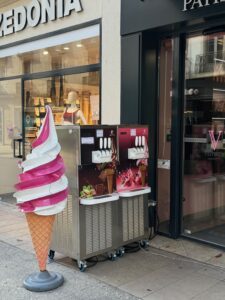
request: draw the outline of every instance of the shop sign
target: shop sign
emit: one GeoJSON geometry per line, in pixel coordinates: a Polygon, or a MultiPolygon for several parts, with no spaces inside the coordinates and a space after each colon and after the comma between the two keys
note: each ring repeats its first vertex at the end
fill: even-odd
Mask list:
{"type": "Polygon", "coordinates": [[[218,134],[217,140],[215,139],[215,135],[214,130],[210,130],[209,133],[210,138],[211,142],[211,147],[214,151],[216,150],[220,139],[223,133],[223,131],[219,131],[218,134]]]}
{"type": "Polygon", "coordinates": [[[225,2],[225,0],[184,0],[184,6],[183,11],[185,11],[201,8],[213,5],[219,4],[225,2]]]}
{"type": "Polygon", "coordinates": [[[62,18],[69,16],[73,11],[77,12],[81,12],[82,10],[81,0],[33,0],[26,6],[19,6],[15,8],[0,14],[0,37],[6,36],[23,30],[27,27],[35,27],[42,24],[62,18]]]}

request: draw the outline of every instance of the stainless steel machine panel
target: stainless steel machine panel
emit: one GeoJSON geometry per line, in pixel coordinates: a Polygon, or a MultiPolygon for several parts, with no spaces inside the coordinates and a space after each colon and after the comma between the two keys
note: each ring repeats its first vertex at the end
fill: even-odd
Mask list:
{"type": "Polygon", "coordinates": [[[148,238],[148,200],[146,196],[140,195],[142,196],[138,196],[126,198],[120,198],[119,217],[119,223],[122,229],[122,236],[120,240],[119,244],[126,244],[135,241],[143,239],[148,238]]]}
{"type": "Polygon", "coordinates": [[[61,213],[56,216],[54,227],[51,249],[66,255],[72,258],[76,258],[80,254],[79,224],[79,203],[78,180],[78,166],[80,163],[80,131],[79,126],[61,126],[57,127],[57,131],[59,142],[62,148],[61,152],[66,168],[66,175],[68,179],[69,183],[69,194],[68,201],[66,209],[61,213]]]}

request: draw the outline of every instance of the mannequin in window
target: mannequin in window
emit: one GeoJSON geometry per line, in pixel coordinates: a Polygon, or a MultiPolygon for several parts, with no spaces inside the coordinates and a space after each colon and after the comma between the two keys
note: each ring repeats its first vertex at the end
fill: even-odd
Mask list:
{"type": "Polygon", "coordinates": [[[73,91],[71,91],[70,93],[69,91],[67,102],[67,108],[65,109],[63,117],[64,121],[64,125],[69,125],[78,124],[80,123],[84,125],[87,125],[87,122],[82,111],[77,107],[76,102],[76,101],[78,97],[77,92],[73,91]]]}

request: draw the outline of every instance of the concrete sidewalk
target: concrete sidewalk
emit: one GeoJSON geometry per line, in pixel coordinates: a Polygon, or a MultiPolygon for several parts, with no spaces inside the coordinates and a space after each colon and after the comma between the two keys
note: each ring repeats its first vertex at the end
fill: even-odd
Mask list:
{"type": "Polygon", "coordinates": [[[65,279],[65,282],[63,286],[54,291],[46,293],[32,293],[26,290],[22,286],[22,282],[25,277],[36,270],[37,270],[37,265],[34,256],[30,253],[13,246],[0,242],[0,299],[5,300],[31,300],[35,299],[48,300],[56,300],[60,299],[71,300],[84,300],[97,299],[105,300],[109,299],[134,300],[138,298],[132,296],[125,292],[109,285],[96,279],[92,276],[86,273],[82,273],[67,267],[54,263],[49,265],[48,269],[51,271],[57,271],[64,275],[65,279]]]}
{"type": "Polygon", "coordinates": [[[108,261],[98,264],[84,273],[79,272],[74,263],[68,258],[63,259],[61,258],[56,262],[48,265],[49,270],[60,272],[65,278],[65,282],[63,286],[56,290],[51,292],[38,294],[27,291],[22,287],[22,282],[25,277],[37,269],[37,264],[34,255],[29,252],[0,241],[0,299],[7,300],[30,300],[34,299],[49,300],[57,300],[61,299],[70,300],[109,300],[126,299],[133,300],[137,299],[150,300],[223,300],[225,296],[225,270],[219,267],[212,266],[160,250],[151,248],[148,251],[142,250],[137,253],[128,254],[114,262],[108,261]]]}
{"type": "Polygon", "coordinates": [[[10,205],[0,202],[0,299],[7,300],[42,299],[77,299],[87,300],[97,299],[101,300],[132,299],[157,300],[225,300],[225,255],[223,251],[180,239],[176,241],[158,236],[151,243],[151,247],[136,253],[125,254],[123,258],[118,258],[115,262],[107,261],[100,263],[89,269],[84,273],[79,272],[75,262],[69,258],[56,254],[56,261],[49,265],[47,269],[61,272],[65,278],[65,285],[54,292],[39,294],[31,293],[22,288],[23,278],[38,269],[24,215],[20,213],[14,205],[10,205]]]}

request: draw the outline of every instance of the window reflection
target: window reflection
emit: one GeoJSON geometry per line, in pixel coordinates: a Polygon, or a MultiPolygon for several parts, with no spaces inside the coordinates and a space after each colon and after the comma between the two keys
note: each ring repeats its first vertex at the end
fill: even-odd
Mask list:
{"type": "Polygon", "coordinates": [[[225,221],[225,33],[217,33],[206,36],[201,36],[191,37],[187,39],[186,57],[186,72],[185,105],[184,118],[185,122],[184,135],[184,195],[183,216],[184,234],[192,235],[197,238],[215,243],[225,243],[224,237],[225,221]]]}
{"type": "Polygon", "coordinates": [[[22,130],[21,111],[21,80],[11,80],[9,81],[4,81],[0,82],[0,157],[4,157],[11,158],[13,157],[13,139],[21,137],[22,130]]]}

